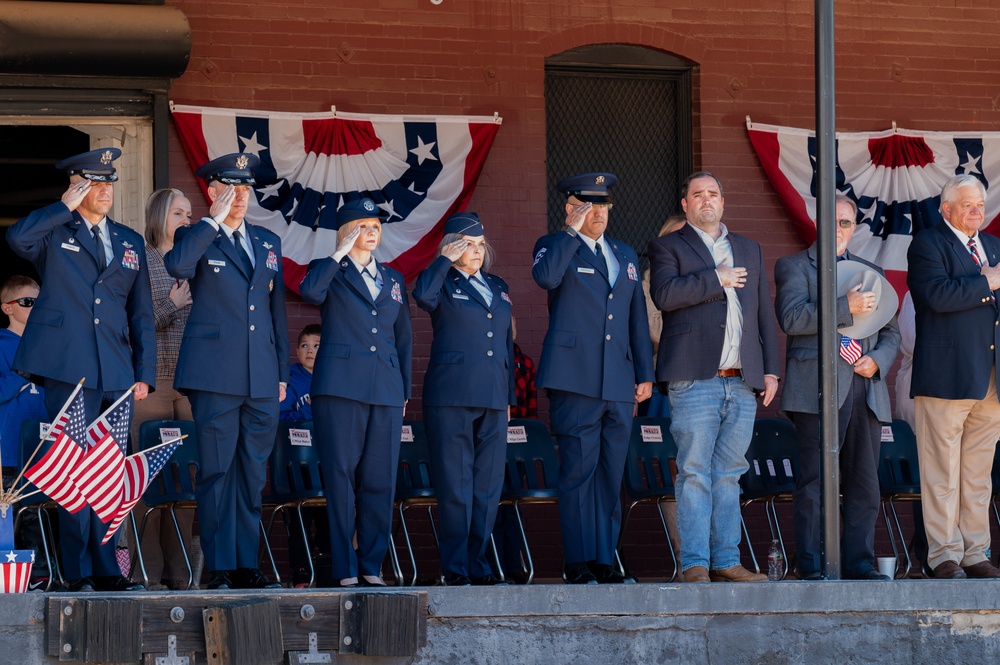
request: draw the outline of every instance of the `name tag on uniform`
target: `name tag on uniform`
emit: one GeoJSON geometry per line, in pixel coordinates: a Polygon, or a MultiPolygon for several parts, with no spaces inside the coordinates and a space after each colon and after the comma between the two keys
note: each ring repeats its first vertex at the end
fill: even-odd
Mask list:
{"type": "Polygon", "coordinates": [[[76,252],[80,252],[80,247],[76,245],[67,243],[61,243],[61,248],[72,251],[76,252]]]}
{"type": "Polygon", "coordinates": [[[578,267],[577,270],[578,273],[587,274],[595,274],[595,269],[591,268],[578,267]]]}
{"type": "Polygon", "coordinates": [[[208,263],[211,266],[218,266],[222,267],[226,266],[226,262],[225,261],[217,260],[209,260],[208,263]]]}
{"type": "Polygon", "coordinates": [[[466,295],[456,294],[452,294],[452,298],[455,299],[465,300],[469,300],[469,297],[466,295]]]}

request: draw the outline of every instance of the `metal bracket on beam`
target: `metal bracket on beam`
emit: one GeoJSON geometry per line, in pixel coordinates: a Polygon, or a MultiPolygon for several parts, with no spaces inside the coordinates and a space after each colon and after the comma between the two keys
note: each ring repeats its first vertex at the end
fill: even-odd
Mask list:
{"type": "Polygon", "coordinates": [[[331,652],[322,652],[318,651],[318,638],[316,632],[310,632],[308,637],[309,643],[307,652],[297,651],[288,651],[288,661],[289,665],[332,664],[334,660],[331,652]]]}

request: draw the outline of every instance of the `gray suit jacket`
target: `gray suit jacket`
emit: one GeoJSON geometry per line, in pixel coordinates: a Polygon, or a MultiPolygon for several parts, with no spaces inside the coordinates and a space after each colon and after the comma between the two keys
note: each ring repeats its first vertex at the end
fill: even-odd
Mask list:
{"type": "MultiPolygon", "coordinates": [[[[782,391],[780,406],[783,411],[817,414],[819,410],[818,344],[819,346],[817,302],[818,279],[816,244],[804,251],[779,259],[775,267],[776,295],[776,309],[779,325],[787,336],[785,382],[782,391]]],[[[879,367],[879,372],[866,382],[866,399],[868,406],[881,422],[890,423],[892,418],[889,395],[885,377],[895,358],[899,347],[900,335],[895,317],[875,334],[859,341],[864,355],[871,357],[879,367]]],[[[837,363],[838,379],[838,406],[844,404],[854,376],[853,367],[838,355],[837,363]]],[[[837,299],[837,328],[854,324],[845,295],[837,299]]],[[[863,263],[882,273],[881,268],[856,256],[845,254],[845,258],[863,263]]]]}

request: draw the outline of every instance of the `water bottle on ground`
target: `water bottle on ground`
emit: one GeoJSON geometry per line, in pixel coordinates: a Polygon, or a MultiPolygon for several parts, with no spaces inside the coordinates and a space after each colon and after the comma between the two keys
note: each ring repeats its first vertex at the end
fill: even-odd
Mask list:
{"type": "Polygon", "coordinates": [[[772,542],[768,552],[768,581],[779,581],[783,579],[785,575],[786,567],[785,561],[779,541],[775,539],[772,542]]]}

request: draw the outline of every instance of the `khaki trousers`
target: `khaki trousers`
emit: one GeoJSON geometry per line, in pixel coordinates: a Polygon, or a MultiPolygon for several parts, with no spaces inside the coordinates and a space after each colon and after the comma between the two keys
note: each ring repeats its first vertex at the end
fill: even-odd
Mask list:
{"type": "Polygon", "coordinates": [[[982,400],[951,400],[917,396],[915,400],[915,420],[924,520],[928,542],[928,564],[931,569],[949,560],[965,567],[987,560],[986,553],[990,546],[989,504],[992,493],[991,473],[997,441],[1000,436],[1000,411],[994,370],[987,394],[982,400]]]}

